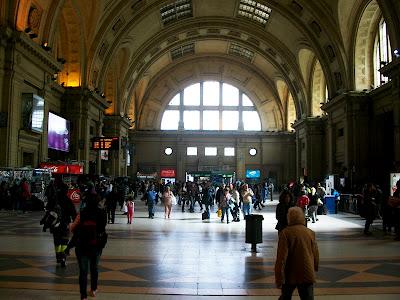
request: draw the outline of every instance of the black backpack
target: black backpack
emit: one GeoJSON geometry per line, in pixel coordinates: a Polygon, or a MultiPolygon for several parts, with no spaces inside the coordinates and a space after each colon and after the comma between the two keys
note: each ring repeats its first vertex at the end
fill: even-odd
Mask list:
{"type": "Polygon", "coordinates": [[[84,249],[89,250],[102,249],[106,246],[108,236],[106,232],[98,232],[97,220],[94,218],[81,218],[79,228],[79,245],[84,249]]]}

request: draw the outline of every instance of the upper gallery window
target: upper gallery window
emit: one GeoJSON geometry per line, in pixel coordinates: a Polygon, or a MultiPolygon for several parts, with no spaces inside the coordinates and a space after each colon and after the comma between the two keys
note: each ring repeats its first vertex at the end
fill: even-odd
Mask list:
{"type": "Polygon", "coordinates": [[[176,20],[187,18],[192,16],[192,1],[190,0],[177,0],[174,2],[166,5],[160,8],[160,11],[161,19],[164,25],[168,24],[176,20]]]}
{"type": "Polygon", "coordinates": [[[247,18],[258,23],[262,25],[266,24],[270,16],[272,9],[267,6],[256,1],[250,0],[240,0],[239,8],[238,13],[239,16],[247,18]]]}
{"type": "Polygon", "coordinates": [[[237,88],[229,84],[217,81],[206,81],[193,84],[185,88],[173,97],[166,109],[163,115],[161,123],[161,130],[175,130],[182,129],[187,130],[222,131],[226,130],[235,131],[261,131],[261,121],[258,113],[253,103],[247,95],[237,88]]]}
{"type": "Polygon", "coordinates": [[[194,54],[195,52],[195,48],[194,43],[189,43],[191,44],[184,45],[171,50],[171,56],[172,60],[175,60],[181,57],[188,55],[194,54]]]}
{"type": "Polygon", "coordinates": [[[250,61],[252,61],[254,57],[254,52],[249,49],[246,48],[234,43],[233,42],[230,46],[229,50],[229,54],[239,56],[246,59],[250,61]]]}
{"type": "Polygon", "coordinates": [[[389,37],[387,30],[386,22],[382,19],[380,23],[379,22],[379,27],[375,38],[375,42],[374,65],[374,80],[375,88],[388,82],[389,79],[380,73],[379,69],[388,63],[392,60],[391,49],[389,37]]]}

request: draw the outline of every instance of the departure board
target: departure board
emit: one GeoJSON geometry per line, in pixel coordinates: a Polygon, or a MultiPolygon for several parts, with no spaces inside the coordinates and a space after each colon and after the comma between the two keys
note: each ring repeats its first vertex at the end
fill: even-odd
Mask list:
{"type": "Polygon", "coordinates": [[[92,139],[92,149],[95,150],[118,150],[119,148],[119,138],[117,137],[97,137],[92,139]]]}

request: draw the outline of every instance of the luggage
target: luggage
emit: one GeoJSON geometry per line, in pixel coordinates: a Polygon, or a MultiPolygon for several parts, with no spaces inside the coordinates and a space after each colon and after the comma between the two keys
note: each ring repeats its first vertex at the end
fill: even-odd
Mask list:
{"type": "Polygon", "coordinates": [[[202,220],[210,219],[210,212],[206,210],[206,212],[205,210],[202,214],[202,220]]]}

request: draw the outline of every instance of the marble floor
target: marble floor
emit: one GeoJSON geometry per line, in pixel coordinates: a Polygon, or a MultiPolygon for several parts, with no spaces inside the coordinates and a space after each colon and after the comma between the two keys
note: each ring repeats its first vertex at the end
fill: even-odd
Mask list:
{"type": "MultiPolygon", "coordinates": [[[[258,245],[257,253],[251,253],[251,246],[245,243],[245,221],[231,224],[221,223],[213,212],[209,221],[203,221],[198,207],[195,213],[182,212],[175,206],[171,219],[164,219],[163,207],[158,206],[155,219],[148,219],[145,204],[137,200],[133,224],[126,224],[126,218],[121,213],[117,217],[117,224],[108,224],[109,240],[100,262],[99,289],[98,299],[183,299],[278,299],[279,292],[274,285],[273,265],[276,254],[277,239],[276,224],[274,212],[276,201],[271,202],[259,213],[263,215],[263,243],[258,245]]],[[[393,241],[392,235],[383,235],[379,222],[373,225],[373,236],[362,236],[363,222],[358,216],[348,214],[319,216],[319,221],[308,226],[316,232],[320,253],[320,268],[315,289],[316,299],[350,299],[354,300],[385,299],[400,299],[400,243],[393,241]]],[[[43,213],[33,212],[22,214],[0,211],[0,299],[79,299],[78,268],[73,253],[65,269],[56,266],[53,250],[52,237],[48,232],[42,232],[39,221],[43,213]]]]}

